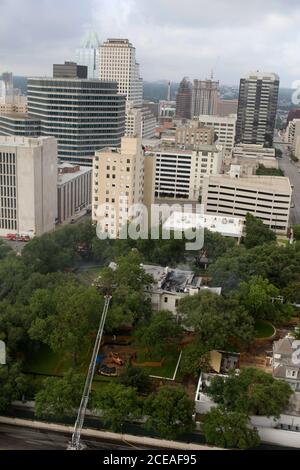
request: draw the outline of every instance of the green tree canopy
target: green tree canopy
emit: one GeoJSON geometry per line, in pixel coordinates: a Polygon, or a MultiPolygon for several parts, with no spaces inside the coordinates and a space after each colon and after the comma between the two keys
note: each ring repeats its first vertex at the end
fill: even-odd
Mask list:
{"type": "Polygon", "coordinates": [[[23,395],[27,392],[29,388],[29,384],[26,376],[22,374],[20,365],[17,363],[10,363],[7,365],[0,365],[0,411],[5,411],[13,400],[17,400],[21,399],[23,395]]]}
{"type": "Polygon", "coordinates": [[[84,383],[84,376],[76,374],[72,371],[68,371],[63,378],[50,377],[44,380],[42,388],[35,396],[35,415],[38,417],[49,417],[62,418],[68,416],[72,416],[77,413],[78,407],[79,407],[83,391],[84,383]]]}
{"type": "Polygon", "coordinates": [[[49,346],[55,351],[68,351],[72,353],[75,363],[79,352],[86,350],[91,342],[91,333],[97,329],[101,316],[104,301],[95,288],[82,286],[74,281],[55,288],[53,291],[49,290],[37,290],[32,297],[30,305],[31,311],[35,317],[29,332],[31,339],[43,342],[49,346]]]}
{"type": "Polygon", "coordinates": [[[274,322],[279,321],[289,320],[293,314],[293,310],[290,305],[281,303],[278,299],[280,295],[280,290],[277,288],[267,280],[259,276],[253,276],[246,282],[242,282],[239,287],[238,296],[239,301],[255,320],[266,319],[274,322]]]}
{"type": "Polygon", "coordinates": [[[300,277],[299,280],[297,280],[289,284],[283,291],[283,295],[285,298],[287,300],[292,303],[300,304],[300,277]]]}
{"type": "Polygon", "coordinates": [[[149,315],[151,311],[151,304],[150,300],[146,295],[146,290],[153,282],[153,278],[146,274],[141,264],[141,258],[137,252],[131,252],[126,256],[122,257],[117,260],[117,266],[115,270],[107,268],[103,271],[99,280],[99,286],[104,292],[113,294],[112,302],[106,324],[106,331],[111,331],[125,325],[132,325],[136,320],[141,320],[149,315]]]}
{"type": "Polygon", "coordinates": [[[128,365],[124,370],[122,374],[119,376],[118,381],[121,384],[127,387],[132,387],[136,389],[138,393],[145,393],[149,390],[151,386],[151,382],[149,376],[145,371],[145,370],[139,367],[135,367],[128,365]]]}
{"type": "Polygon", "coordinates": [[[202,428],[207,443],[218,447],[234,449],[233,448],[244,450],[255,447],[260,443],[260,439],[257,430],[250,427],[249,422],[249,418],[245,414],[233,411],[234,412],[227,412],[217,408],[213,408],[205,417],[202,428]]]}
{"type": "Polygon", "coordinates": [[[145,402],[144,412],[148,417],[146,424],[147,429],[156,431],[159,435],[168,439],[173,439],[185,433],[191,432],[194,427],[192,417],[194,410],[194,402],[188,397],[183,389],[179,387],[164,386],[156,393],[150,395],[145,402]]]}
{"type": "Polygon", "coordinates": [[[184,348],[180,365],[180,370],[184,375],[188,375],[192,376],[197,379],[199,378],[200,371],[209,371],[209,354],[208,356],[209,349],[206,344],[202,344],[196,339],[184,348]]]}
{"type": "Polygon", "coordinates": [[[201,344],[205,344],[210,349],[227,347],[231,340],[241,342],[246,344],[252,341],[254,335],[253,320],[248,314],[243,307],[242,308],[234,298],[226,299],[210,292],[203,292],[198,295],[183,298],[180,302],[178,308],[178,312],[181,316],[183,325],[193,328],[201,344]]]}
{"type": "Polygon", "coordinates": [[[246,248],[251,248],[271,242],[276,241],[276,234],[265,225],[262,220],[259,219],[248,213],[246,216],[246,235],[244,241],[246,248]]]}
{"type": "Polygon", "coordinates": [[[141,417],[141,410],[139,400],[135,388],[131,387],[127,387],[121,384],[114,383],[104,385],[106,386],[95,392],[92,402],[93,408],[101,412],[101,420],[114,431],[120,431],[123,424],[129,419],[141,417]]]}
{"type": "Polygon", "coordinates": [[[182,330],[176,321],[176,319],[173,314],[167,311],[154,312],[151,318],[147,323],[142,325],[136,330],[135,335],[139,343],[149,350],[162,354],[166,351],[175,338],[179,336],[182,330]]]}
{"type": "Polygon", "coordinates": [[[278,417],[288,405],[292,390],[290,386],[287,382],[276,380],[269,374],[255,368],[246,368],[241,371],[240,375],[236,375],[233,371],[227,379],[219,376],[213,378],[210,387],[207,388],[207,394],[212,397],[215,403],[222,405],[228,411],[234,411],[248,415],[269,416],[273,416],[278,417]]]}

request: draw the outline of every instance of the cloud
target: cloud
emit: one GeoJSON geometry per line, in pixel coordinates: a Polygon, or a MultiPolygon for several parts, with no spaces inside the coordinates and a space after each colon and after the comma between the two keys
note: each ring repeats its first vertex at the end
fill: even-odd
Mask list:
{"type": "Polygon", "coordinates": [[[204,78],[210,75],[211,69],[215,68],[215,75],[222,83],[237,84],[241,75],[252,69],[258,69],[277,72],[280,76],[283,85],[288,86],[296,79],[300,79],[300,60],[297,47],[300,37],[298,30],[300,18],[300,5],[298,0],[253,0],[249,2],[234,0],[151,0],[0,0],[0,69],[10,69],[17,73],[35,74],[40,73],[49,73],[52,63],[74,58],[74,54],[87,25],[96,30],[102,41],[109,37],[128,37],[136,47],[138,60],[141,65],[142,76],[147,80],[164,79],[179,80],[184,76],[204,78]]]}

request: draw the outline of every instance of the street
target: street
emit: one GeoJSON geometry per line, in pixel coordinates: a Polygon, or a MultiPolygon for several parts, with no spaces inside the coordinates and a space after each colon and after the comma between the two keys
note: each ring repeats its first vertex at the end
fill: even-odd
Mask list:
{"type": "MultiPolygon", "coordinates": [[[[66,450],[71,437],[65,434],[28,428],[24,428],[16,426],[11,426],[4,424],[0,424],[0,451],[3,450],[66,450]]],[[[138,447],[120,441],[119,443],[115,441],[113,442],[97,440],[96,438],[83,438],[83,443],[87,446],[87,450],[127,450],[131,449],[138,450],[142,450],[146,448],[138,447]]]]}
{"type": "Polygon", "coordinates": [[[300,169],[300,165],[290,160],[290,152],[286,145],[278,142],[278,136],[274,142],[274,147],[281,150],[283,153],[282,158],[278,158],[279,164],[280,169],[284,172],[285,176],[289,177],[291,183],[294,187],[293,192],[292,203],[296,206],[291,208],[291,218],[290,220],[292,225],[296,224],[300,224],[300,175],[299,171],[300,169]]]}

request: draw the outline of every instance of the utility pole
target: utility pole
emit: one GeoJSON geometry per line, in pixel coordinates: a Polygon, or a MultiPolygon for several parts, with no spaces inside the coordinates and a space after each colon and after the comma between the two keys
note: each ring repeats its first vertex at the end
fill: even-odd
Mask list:
{"type": "Polygon", "coordinates": [[[112,297],[108,295],[105,298],[105,302],[101,319],[90,364],[83,393],[81,403],[78,412],[78,416],[75,425],[71,443],[68,447],[68,450],[82,450],[86,447],[80,443],[81,433],[83,426],[93,380],[95,373],[97,361],[97,358],[103,336],[104,328],[110,303],[112,297]]]}

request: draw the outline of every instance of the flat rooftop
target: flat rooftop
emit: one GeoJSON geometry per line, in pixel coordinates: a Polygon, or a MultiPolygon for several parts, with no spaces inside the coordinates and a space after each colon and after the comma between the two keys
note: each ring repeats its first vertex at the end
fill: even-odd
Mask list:
{"type": "Polygon", "coordinates": [[[213,185],[226,185],[236,187],[242,187],[251,188],[262,191],[270,189],[275,192],[292,193],[291,183],[288,177],[274,176],[242,176],[238,178],[235,178],[229,175],[215,175],[213,176],[209,176],[209,183],[213,185]]]}
{"type": "Polygon", "coordinates": [[[57,142],[55,138],[50,136],[33,137],[13,136],[0,136],[0,146],[11,147],[35,147],[42,146],[44,142],[45,141],[49,140],[57,142]]]}
{"type": "MultiPolygon", "coordinates": [[[[80,166],[78,171],[76,171],[68,173],[58,173],[58,186],[61,186],[68,183],[69,182],[78,177],[88,173],[92,173],[92,167],[90,167],[80,166]]],[[[77,167],[77,165],[73,165],[69,163],[60,163],[62,164],[58,164],[58,170],[62,169],[73,169],[77,167]]]]}
{"type": "Polygon", "coordinates": [[[213,232],[230,237],[239,238],[243,235],[244,222],[243,218],[232,217],[228,216],[228,217],[211,214],[206,214],[178,212],[174,211],[166,221],[163,226],[164,230],[181,231],[200,229],[207,229],[213,232]]]}

